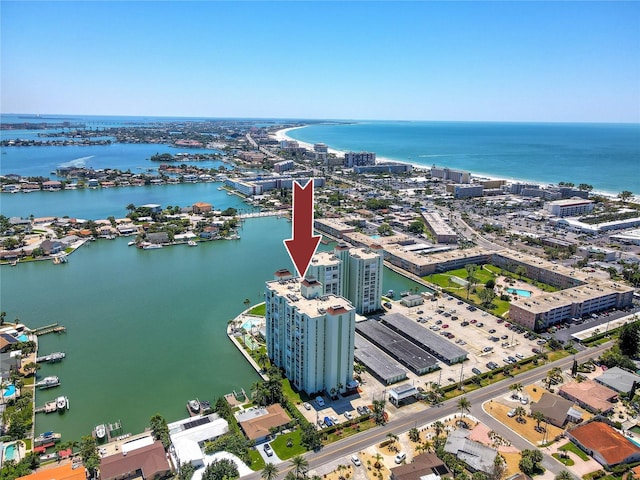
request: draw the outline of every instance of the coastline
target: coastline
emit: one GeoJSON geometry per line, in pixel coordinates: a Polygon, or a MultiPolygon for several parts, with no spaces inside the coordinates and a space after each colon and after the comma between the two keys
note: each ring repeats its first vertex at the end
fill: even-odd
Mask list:
{"type": "MultiPolygon", "coordinates": [[[[483,180],[504,180],[508,182],[512,182],[534,184],[542,186],[551,185],[550,183],[529,179],[508,177],[476,171],[471,171],[464,169],[458,169],[464,171],[469,171],[471,178],[483,180]]],[[[291,127],[279,130],[273,134],[275,139],[279,141],[285,140],[290,141],[296,141],[301,146],[313,151],[313,144],[311,143],[296,139],[288,135],[289,131],[305,128],[310,125],[304,125],[302,126],[291,127]]],[[[399,160],[387,157],[381,157],[376,154],[376,162],[388,162],[411,165],[415,170],[422,171],[430,170],[431,167],[421,164],[399,160]]],[[[617,198],[618,192],[613,192],[594,189],[590,193],[594,195],[598,195],[609,198],[617,198]]],[[[328,145],[328,152],[338,156],[343,155],[348,151],[333,149],[328,145]]],[[[636,202],[640,201],[640,193],[635,193],[631,200],[636,202]]]]}

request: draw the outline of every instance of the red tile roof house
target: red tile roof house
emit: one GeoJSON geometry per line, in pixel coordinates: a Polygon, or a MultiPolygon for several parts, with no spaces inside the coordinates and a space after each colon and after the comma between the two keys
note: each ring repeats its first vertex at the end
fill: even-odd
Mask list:
{"type": "Polygon", "coordinates": [[[566,432],[567,437],[580,448],[605,467],[609,467],[624,463],[632,463],[640,461],[640,448],[606,423],[594,421],[575,428],[566,432]]]}
{"type": "Polygon", "coordinates": [[[581,382],[571,382],[560,387],[559,391],[559,395],[574,402],[593,413],[600,413],[605,414],[612,410],[614,404],[617,400],[618,393],[611,389],[592,380],[588,380],[581,382]]]}
{"type": "Polygon", "coordinates": [[[172,471],[162,444],[160,441],[155,441],[153,444],[130,451],[125,455],[120,453],[101,458],[100,466],[100,476],[101,480],[122,480],[136,478],[142,478],[143,480],[161,478],[167,476],[172,471]]]}

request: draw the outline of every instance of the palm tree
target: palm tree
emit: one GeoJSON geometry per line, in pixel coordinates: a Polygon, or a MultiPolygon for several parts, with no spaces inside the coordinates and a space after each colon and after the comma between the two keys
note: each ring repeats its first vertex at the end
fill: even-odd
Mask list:
{"type": "Polygon", "coordinates": [[[433,427],[435,432],[436,438],[438,438],[445,428],[445,426],[440,420],[433,422],[433,427]]]}
{"type": "Polygon", "coordinates": [[[519,393],[523,391],[523,385],[520,383],[514,383],[509,386],[509,390],[519,393]]]}
{"type": "Polygon", "coordinates": [[[537,423],[537,424],[536,428],[539,429],[540,427],[540,423],[545,420],[545,417],[543,413],[539,411],[535,411],[534,413],[533,411],[532,417],[537,423]]]}
{"type": "Polygon", "coordinates": [[[261,478],[264,480],[275,480],[278,474],[278,469],[275,464],[270,463],[266,463],[264,468],[263,469],[261,474],[261,478]]]}
{"type": "Polygon", "coordinates": [[[308,470],[309,464],[308,460],[301,455],[297,455],[291,459],[291,462],[295,472],[295,476],[297,479],[301,478],[305,479],[308,470]]]}
{"type": "Polygon", "coordinates": [[[526,410],[521,406],[517,406],[514,411],[515,415],[517,418],[521,418],[526,415],[526,410]]]}
{"type": "Polygon", "coordinates": [[[380,470],[382,466],[381,461],[383,458],[383,457],[378,451],[375,456],[376,463],[375,461],[374,467],[379,470],[380,470]]]}
{"type": "Polygon", "coordinates": [[[554,478],[554,480],[573,480],[573,476],[567,471],[565,470],[561,470],[554,478]]]}
{"type": "Polygon", "coordinates": [[[374,419],[376,423],[380,425],[385,423],[384,413],[385,401],[384,399],[380,400],[373,400],[373,407],[374,419]]]}
{"type": "Polygon", "coordinates": [[[464,416],[465,412],[468,413],[470,412],[471,404],[467,397],[462,397],[458,400],[457,405],[458,409],[460,410],[461,416],[464,416]]]}
{"type": "Polygon", "coordinates": [[[258,356],[256,360],[258,364],[261,368],[264,371],[270,360],[266,352],[261,352],[258,356]]]}

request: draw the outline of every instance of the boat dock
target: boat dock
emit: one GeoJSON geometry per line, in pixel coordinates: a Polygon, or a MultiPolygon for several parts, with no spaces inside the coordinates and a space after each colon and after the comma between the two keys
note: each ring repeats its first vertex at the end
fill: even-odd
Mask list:
{"type": "Polygon", "coordinates": [[[58,362],[65,358],[66,356],[67,355],[63,352],[54,352],[54,353],[36,358],[36,363],[53,363],[58,362]]]}
{"type": "Polygon", "coordinates": [[[32,331],[32,333],[38,336],[50,333],[65,333],[67,328],[57,323],[37,328],[32,331]]]}
{"type": "Polygon", "coordinates": [[[57,404],[55,400],[54,401],[46,402],[44,406],[38,407],[35,408],[34,413],[52,413],[57,411],[57,404]]]}

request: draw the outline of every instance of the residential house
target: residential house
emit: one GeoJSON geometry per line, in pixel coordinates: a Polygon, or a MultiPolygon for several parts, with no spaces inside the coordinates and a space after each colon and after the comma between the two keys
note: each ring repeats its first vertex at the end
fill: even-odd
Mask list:
{"type": "Polygon", "coordinates": [[[617,392],[592,380],[587,380],[582,382],[570,382],[560,387],[559,391],[559,395],[575,403],[593,413],[598,413],[605,414],[611,411],[617,399],[617,392]]]}
{"type": "Polygon", "coordinates": [[[627,394],[636,387],[633,385],[640,386],[640,376],[617,367],[613,367],[605,371],[599,376],[595,378],[595,381],[618,392],[627,394]]]}
{"type": "Polygon", "coordinates": [[[532,402],[530,409],[532,414],[536,412],[541,412],[549,423],[560,428],[564,427],[568,422],[572,422],[576,423],[582,421],[582,413],[573,408],[574,403],[571,401],[551,393],[545,392],[538,402],[532,402]]]}
{"type": "Polygon", "coordinates": [[[193,213],[200,214],[210,212],[212,211],[212,204],[204,202],[197,202],[192,205],[192,209],[193,213]]]}
{"type": "Polygon", "coordinates": [[[424,453],[413,457],[412,462],[391,469],[390,480],[422,480],[426,478],[453,478],[453,474],[447,467],[442,460],[433,453],[424,453]]]}
{"type": "Polygon", "coordinates": [[[59,253],[63,250],[64,246],[60,241],[54,240],[45,240],[40,244],[40,248],[43,250],[45,255],[51,255],[59,253]]]}
{"type": "Polygon", "coordinates": [[[168,475],[171,471],[171,467],[169,463],[163,446],[160,441],[153,441],[153,443],[137,448],[124,450],[124,444],[122,453],[119,453],[101,458],[100,465],[100,476],[101,480],[123,480],[137,478],[144,480],[160,478],[168,475]]]}
{"type": "Polygon", "coordinates": [[[281,428],[287,426],[292,420],[280,404],[275,404],[264,408],[260,407],[256,407],[240,412],[236,417],[241,427],[248,439],[260,443],[266,440],[271,433],[271,428],[281,428]]]}
{"type": "Polygon", "coordinates": [[[39,469],[28,475],[16,478],[19,480],[86,480],[88,476],[87,472],[84,466],[75,467],[70,461],[66,463],[39,469]]]}
{"type": "Polygon", "coordinates": [[[158,232],[154,233],[148,233],[146,237],[146,240],[151,243],[156,244],[164,244],[169,243],[169,237],[167,232],[158,232]]]}
{"type": "Polygon", "coordinates": [[[594,421],[577,427],[566,432],[567,437],[580,448],[605,467],[609,467],[623,463],[634,463],[640,461],[640,448],[606,423],[594,421]]]}
{"type": "Polygon", "coordinates": [[[450,432],[444,447],[445,452],[455,455],[458,459],[463,461],[472,472],[479,471],[486,473],[491,473],[494,467],[495,458],[497,454],[497,450],[475,441],[469,439],[470,431],[461,429],[450,432]]]}

